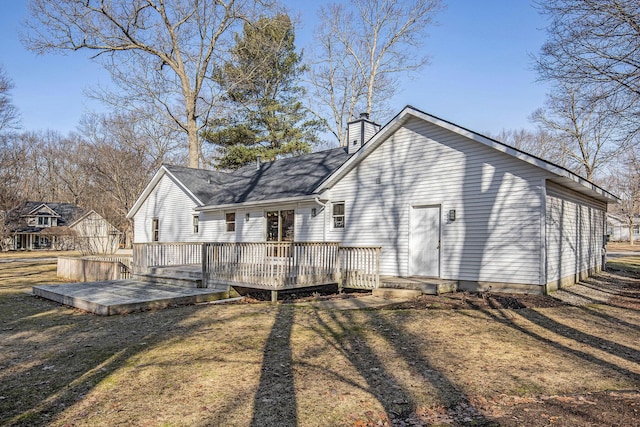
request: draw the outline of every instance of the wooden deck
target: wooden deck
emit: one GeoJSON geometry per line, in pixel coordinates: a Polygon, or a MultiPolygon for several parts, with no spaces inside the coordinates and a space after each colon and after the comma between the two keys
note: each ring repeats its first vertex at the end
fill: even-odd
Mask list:
{"type": "Polygon", "coordinates": [[[378,285],[381,247],[342,247],[336,242],[267,242],[245,243],[212,243],[154,243],[134,244],[134,277],[144,277],[161,269],[187,264],[201,265],[202,277],[202,287],[237,286],[275,291],[334,284],[338,284],[343,288],[366,289],[375,289],[378,285]]]}

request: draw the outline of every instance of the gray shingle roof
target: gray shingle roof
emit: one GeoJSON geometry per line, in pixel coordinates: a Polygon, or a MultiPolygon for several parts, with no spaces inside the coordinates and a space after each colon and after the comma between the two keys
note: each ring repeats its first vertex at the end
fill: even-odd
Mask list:
{"type": "Polygon", "coordinates": [[[349,157],[344,148],[338,148],[329,150],[293,157],[263,163],[258,170],[255,165],[248,165],[232,172],[209,171],[169,165],[164,166],[201,201],[206,205],[222,205],[238,203],[262,201],[308,195],[312,194],[314,189],[326,178],[344,163],[349,157]]]}
{"type": "Polygon", "coordinates": [[[42,227],[27,226],[25,218],[30,212],[44,204],[53,210],[60,216],[57,222],[58,226],[67,226],[84,213],[83,209],[73,204],[67,203],[61,203],[34,201],[26,201],[17,207],[9,211],[7,215],[6,222],[12,232],[38,232],[42,230],[42,227]]]}

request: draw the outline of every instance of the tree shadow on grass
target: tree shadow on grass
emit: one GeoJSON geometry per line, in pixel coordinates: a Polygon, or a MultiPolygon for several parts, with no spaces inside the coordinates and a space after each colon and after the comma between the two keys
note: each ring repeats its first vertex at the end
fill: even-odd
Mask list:
{"type": "MultiPolygon", "coordinates": [[[[56,303],[24,295],[13,297],[15,316],[5,313],[0,323],[11,323],[11,329],[0,331],[0,345],[4,363],[10,364],[1,370],[0,393],[0,425],[13,426],[46,425],[53,421],[69,407],[82,399],[101,382],[127,363],[134,356],[162,343],[183,335],[186,329],[175,326],[193,314],[193,308],[168,309],[121,316],[101,317],[62,307],[56,303]]],[[[198,328],[197,323],[189,328],[198,328]]]]}
{"type": "Polygon", "coordinates": [[[640,332],[640,325],[628,322],[618,317],[607,314],[599,310],[581,305],[580,309],[587,314],[596,317],[600,318],[613,324],[617,326],[632,329],[640,332]]]}
{"type": "MultiPolygon", "coordinates": [[[[624,359],[633,363],[640,364],[640,352],[630,347],[618,343],[611,340],[601,338],[591,334],[586,333],[572,327],[563,324],[535,310],[523,310],[518,312],[522,317],[537,325],[562,336],[582,343],[594,348],[624,359]]],[[[640,375],[636,375],[636,379],[640,379],[640,375]]]]}
{"type": "MultiPolygon", "coordinates": [[[[523,326],[517,324],[502,312],[498,310],[482,310],[486,315],[493,320],[516,330],[539,341],[544,344],[605,369],[621,374],[634,381],[640,383],[640,374],[632,371],[584,351],[572,348],[557,341],[543,336],[523,326]]],[[[560,334],[568,338],[575,339],[594,348],[608,352],[614,355],[619,356],[611,351],[611,349],[632,350],[624,359],[634,361],[638,360],[638,352],[625,346],[619,345],[608,340],[603,340],[581,332],[558,323],[538,313],[531,309],[524,309],[513,312],[551,332],[560,334]],[[614,345],[609,350],[600,348],[599,345],[606,345],[610,343],[614,345]]]]}
{"type": "Polygon", "coordinates": [[[287,426],[297,426],[297,404],[292,367],[293,362],[292,358],[291,337],[295,311],[294,307],[289,307],[278,305],[274,323],[263,350],[263,359],[259,384],[255,394],[251,426],[259,427],[268,425],[287,426]]]}
{"type": "Polygon", "coordinates": [[[402,422],[414,416],[418,408],[412,393],[387,363],[377,355],[377,351],[358,329],[363,328],[367,331],[374,331],[391,346],[410,371],[411,376],[418,381],[431,384],[437,396],[437,401],[433,404],[445,406],[451,419],[473,421],[474,425],[485,426],[497,425],[492,421],[486,418],[471,403],[465,393],[425,357],[419,347],[424,338],[415,336],[398,322],[389,321],[387,316],[376,310],[365,311],[366,323],[359,324],[352,311],[340,311],[326,312],[336,326],[330,325],[316,312],[319,330],[317,332],[327,340],[346,357],[366,383],[364,390],[374,396],[384,409],[387,420],[367,420],[373,422],[402,422]]]}
{"type": "MultiPolygon", "coordinates": [[[[400,320],[390,321],[387,316],[382,316],[380,311],[371,311],[369,323],[378,327],[379,334],[392,346],[405,361],[413,376],[420,376],[433,386],[440,404],[446,408],[448,417],[456,422],[471,423],[477,426],[492,426],[497,424],[483,415],[479,409],[474,406],[465,392],[458,386],[440,369],[432,363],[420,348],[420,343],[426,342],[424,336],[419,337],[405,328],[400,320]]],[[[455,360],[451,359],[451,365],[455,365],[455,360]]]]}

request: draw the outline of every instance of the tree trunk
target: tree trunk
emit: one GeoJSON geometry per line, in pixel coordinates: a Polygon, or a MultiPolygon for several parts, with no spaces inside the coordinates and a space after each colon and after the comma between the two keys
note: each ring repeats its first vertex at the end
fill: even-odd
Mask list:
{"type": "Polygon", "coordinates": [[[195,115],[195,109],[190,108],[187,112],[187,128],[189,151],[189,168],[199,168],[200,146],[198,134],[198,130],[197,121],[195,115]]]}
{"type": "Polygon", "coordinates": [[[634,245],[633,225],[633,221],[630,221],[629,224],[629,239],[630,245],[634,245]]]}

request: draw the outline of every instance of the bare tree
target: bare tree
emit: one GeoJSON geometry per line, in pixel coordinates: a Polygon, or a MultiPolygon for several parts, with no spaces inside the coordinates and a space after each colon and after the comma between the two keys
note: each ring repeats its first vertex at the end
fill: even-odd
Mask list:
{"type": "Polygon", "coordinates": [[[568,159],[560,144],[549,131],[540,128],[534,131],[526,129],[504,129],[499,133],[491,137],[497,140],[527,153],[551,162],[565,168],[569,166],[568,159]]]}
{"type": "Polygon", "coordinates": [[[594,180],[594,174],[604,165],[614,159],[630,142],[630,135],[620,130],[621,117],[611,113],[610,98],[600,96],[600,92],[585,93],[571,85],[559,85],[559,89],[548,96],[545,108],[540,109],[533,113],[532,118],[542,129],[550,133],[557,142],[560,158],[565,160],[568,168],[590,180],[594,180]]]}
{"type": "Polygon", "coordinates": [[[13,83],[10,78],[6,74],[4,70],[0,65],[0,133],[5,133],[8,131],[17,129],[19,124],[19,116],[18,111],[11,99],[10,92],[13,87],[13,83]]]}
{"type": "Polygon", "coordinates": [[[145,120],[136,113],[91,116],[84,117],[81,127],[82,136],[85,140],[86,156],[83,156],[83,174],[90,179],[89,199],[83,205],[93,209],[119,229],[125,232],[127,242],[131,241],[133,229],[130,221],[126,220],[125,216],[152,176],[162,163],[171,159],[177,149],[173,145],[174,137],[163,128],[145,120]]]}
{"type": "Polygon", "coordinates": [[[594,90],[608,98],[614,98],[615,102],[609,102],[610,106],[616,106],[610,113],[627,117],[625,123],[619,123],[633,133],[640,131],[638,116],[640,112],[640,24],[640,2],[633,0],[602,1],[598,0],[539,0],[537,3],[542,14],[549,18],[547,29],[548,40],[543,46],[537,61],[537,68],[542,78],[581,86],[585,92],[594,90]]]}
{"type": "Polygon", "coordinates": [[[258,0],[32,0],[30,4],[31,16],[27,24],[30,31],[25,41],[28,47],[36,52],[89,50],[95,53],[92,58],[98,60],[111,74],[114,80],[125,92],[119,98],[112,93],[108,95],[119,107],[152,105],[159,114],[167,117],[188,136],[189,167],[198,167],[201,149],[199,131],[215,106],[215,89],[208,77],[214,62],[224,55],[231,29],[255,9],[256,4],[265,4],[258,0]]]}
{"type": "Polygon", "coordinates": [[[315,37],[318,47],[312,55],[310,80],[314,88],[314,104],[320,103],[330,111],[326,115],[317,108],[313,109],[319,117],[332,116],[327,125],[340,143],[344,146],[346,122],[355,116],[356,109],[360,108],[369,114],[386,112],[385,100],[389,99],[397,89],[396,76],[401,73],[408,73],[421,69],[427,62],[427,57],[421,53],[428,28],[432,23],[438,11],[442,8],[440,0],[354,0],[347,6],[336,4],[321,7],[319,13],[320,21],[315,37]]]}
{"type": "Polygon", "coordinates": [[[635,223],[635,219],[640,213],[640,160],[637,147],[624,151],[621,163],[614,173],[609,178],[607,183],[612,190],[616,192],[620,198],[620,203],[613,206],[613,211],[623,218],[629,230],[629,234],[630,244],[634,244],[634,235],[633,231],[635,223]]]}

